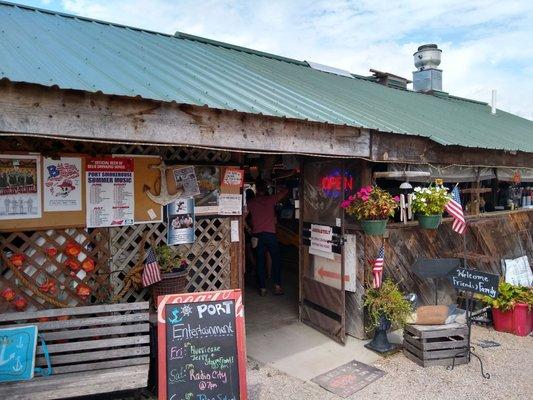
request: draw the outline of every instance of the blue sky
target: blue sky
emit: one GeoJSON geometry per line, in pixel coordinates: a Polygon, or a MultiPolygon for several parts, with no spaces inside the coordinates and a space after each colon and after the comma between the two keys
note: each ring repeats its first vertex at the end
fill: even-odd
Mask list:
{"type": "Polygon", "coordinates": [[[492,88],[498,92],[497,107],[533,120],[533,0],[469,0],[417,0],[391,1],[369,0],[358,1],[342,0],[240,0],[41,0],[17,1],[21,3],[167,33],[180,31],[303,60],[312,61],[348,70],[356,74],[367,75],[370,68],[386,71],[410,78],[414,68],[412,56],[418,46],[425,43],[437,43],[442,50],[443,90],[455,95],[490,102],[492,88]]]}

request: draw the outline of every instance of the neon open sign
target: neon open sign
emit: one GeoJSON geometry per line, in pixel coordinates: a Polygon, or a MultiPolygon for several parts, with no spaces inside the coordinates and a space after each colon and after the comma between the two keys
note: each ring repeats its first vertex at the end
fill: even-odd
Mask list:
{"type": "MultiPolygon", "coordinates": [[[[343,185],[343,178],[340,171],[336,170],[331,173],[327,175],[322,177],[320,181],[321,188],[325,195],[329,197],[338,197],[341,193],[341,189],[343,185]]],[[[344,191],[353,191],[354,181],[352,175],[345,171],[344,184],[344,191]]]]}

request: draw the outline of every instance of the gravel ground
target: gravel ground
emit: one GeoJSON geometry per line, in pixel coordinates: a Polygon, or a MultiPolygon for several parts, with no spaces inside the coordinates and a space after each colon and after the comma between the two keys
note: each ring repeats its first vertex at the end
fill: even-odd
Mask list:
{"type": "MultiPolygon", "coordinates": [[[[519,337],[480,327],[474,327],[472,337],[474,346],[478,340],[491,340],[501,343],[500,347],[483,349],[476,345],[476,353],[482,357],[486,372],[490,373],[491,377],[488,381],[481,377],[478,361],[473,358],[470,364],[458,366],[452,371],[448,371],[443,367],[433,367],[423,368],[412,362],[400,354],[376,362],[374,366],[385,371],[386,375],[353,395],[349,400],[376,399],[413,399],[422,400],[451,399],[455,400],[468,399],[512,400],[533,399],[533,390],[531,382],[533,375],[533,337],[519,337]]],[[[250,400],[284,399],[326,400],[341,399],[312,383],[298,380],[251,360],[248,380],[250,400]]]]}
{"type": "MultiPolygon", "coordinates": [[[[353,395],[349,400],[361,400],[365,399],[380,400],[402,399],[431,400],[475,400],[479,399],[496,400],[526,400],[533,399],[532,376],[533,378],[533,337],[519,337],[480,327],[473,327],[472,342],[476,348],[476,353],[482,357],[486,372],[490,373],[491,377],[488,381],[481,377],[478,360],[473,358],[470,364],[457,366],[452,372],[442,367],[433,367],[423,368],[407,359],[400,353],[379,361],[372,365],[385,371],[386,375],[353,395]],[[502,346],[484,349],[475,344],[480,340],[490,340],[498,342],[502,346]]],[[[249,360],[248,376],[249,400],[336,400],[341,399],[311,382],[302,381],[253,360],[249,360]]],[[[145,392],[136,394],[123,400],[157,399],[145,392]]]]}

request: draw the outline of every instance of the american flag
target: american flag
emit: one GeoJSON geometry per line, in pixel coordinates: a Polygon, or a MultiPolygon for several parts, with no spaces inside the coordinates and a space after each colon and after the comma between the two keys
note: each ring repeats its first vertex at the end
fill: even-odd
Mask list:
{"type": "Polygon", "coordinates": [[[384,246],[382,245],[380,249],[377,257],[373,262],[373,267],[372,271],[373,275],[373,288],[377,289],[381,286],[382,280],[382,276],[384,261],[384,246]]]}
{"type": "Polygon", "coordinates": [[[144,267],[142,275],[142,283],[144,287],[149,286],[162,280],[159,265],[152,247],[150,247],[147,255],[144,262],[144,267]]]}
{"type": "Polygon", "coordinates": [[[446,210],[454,219],[452,226],[452,229],[456,232],[460,234],[464,233],[467,225],[465,220],[461,202],[460,197],[459,190],[457,186],[455,186],[451,193],[451,197],[452,197],[445,207],[446,210]]]}

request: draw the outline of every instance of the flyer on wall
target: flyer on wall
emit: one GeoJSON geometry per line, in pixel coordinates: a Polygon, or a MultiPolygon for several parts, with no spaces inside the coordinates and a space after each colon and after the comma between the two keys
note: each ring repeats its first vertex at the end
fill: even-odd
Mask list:
{"type": "Polygon", "coordinates": [[[82,159],[78,157],[74,158],[62,157],[59,159],[44,158],[43,164],[44,168],[44,211],[81,211],[82,207],[81,196],[82,198],[81,181],[81,165],[82,159]]]}
{"type": "Polygon", "coordinates": [[[180,168],[174,170],[173,172],[176,184],[184,190],[182,197],[193,197],[201,193],[200,191],[194,168],[194,166],[190,166],[186,167],[180,168]]]}
{"type": "Polygon", "coordinates": [[[40,218],[42,214],[41,206],[40,177],[40,155],[0,155],[0,220],[19,219],[40,218]]]}
{"type": "Polygon", "coordinates": [[[108,157],[104,158],[97,158],[87,159],[86,170],[86,213],[87,227],[93,228],[97,227],[120,226],[133,224],[134,220],[134,163],[132,158],[114,157],[108,157]]]}
{"type": "Polygon", "coordinates": [[[220,178],[220,166],[195,166],[196,176],[200,191],[200,194],[195,197],[195,211],[197,215],[217,214],[218,212],[219,199],[221,179],[220,178]]]}
{"type": "Polygon", "coordinates": [[[194,199],[190,198],[181,198],[183,199],[178,199],[174,202],[167,205],[166,208],[168,232],[167,235],[167,245],[173,245],[190,243],[194,243],[195,239],[195,222],[194,199]]]}

